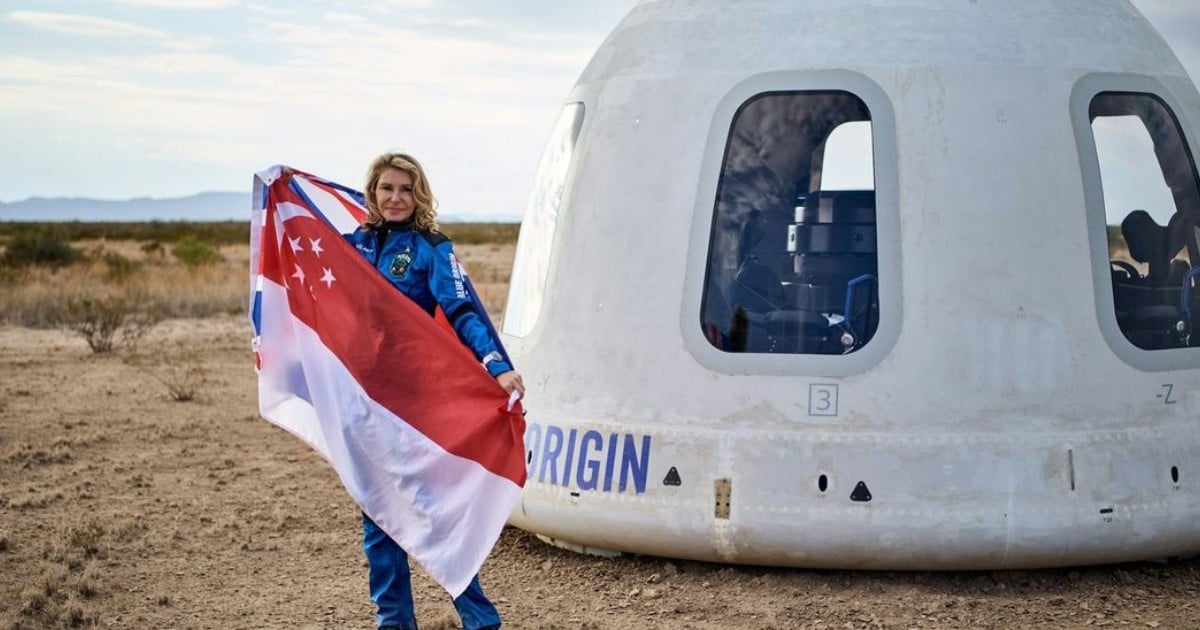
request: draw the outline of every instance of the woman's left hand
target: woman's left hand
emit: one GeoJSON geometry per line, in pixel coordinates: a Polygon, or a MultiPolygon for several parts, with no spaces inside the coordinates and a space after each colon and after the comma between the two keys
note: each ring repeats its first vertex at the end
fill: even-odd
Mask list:
{"type": "Polygon", "coordinates": [[[516,370],[511,370],[500,374],[495,377],[501,386],[509,393],[516,391],[523,397],[525,392],[525,389],[521,375],[516,370]]]}

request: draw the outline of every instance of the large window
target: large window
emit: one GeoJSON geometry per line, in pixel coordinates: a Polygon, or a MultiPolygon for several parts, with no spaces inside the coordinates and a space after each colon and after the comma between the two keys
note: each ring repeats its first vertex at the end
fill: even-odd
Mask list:
{"type": "Polygon", "coordinates": [[[1143,350],[1157,350],[1200,345],[1200,333],[1194,330],[1200,322],[1200,195],[1195,164],[1176,118],[1160,97],[1141,93],[1101,92],[1090,101],[1089,113],[1100,169],[1107,227],[1109,263],[1116,321],[1124,337],[1143,350]]]}
{"type": "Polygon", "coordinates": [[[730,353],[840,354],[852,353],[871,341],[879,324],[878,264],[871,114],[863,100],[846,91],[808,91],[758,94],[740,107],[731,125],[716,194],[701,311],[702,334],[715,348],[730,353]]]}
{"type": "Polygon", "coordinates": [[[511,276],[509,293],[502,328],[504,333],[520,337],[526,336],[533,330],[542,308],[554,234],[560,211],[568,174],[584,116],[584,105],[580,103],[568,103],[562,110],[552,131],[535,176],[533,188],[522,222],[511,276]]]}

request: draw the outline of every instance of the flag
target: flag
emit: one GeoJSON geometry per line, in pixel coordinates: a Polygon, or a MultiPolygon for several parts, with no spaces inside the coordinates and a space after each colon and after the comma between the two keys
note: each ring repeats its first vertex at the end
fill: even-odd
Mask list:
{"type": "Polygon", "coordinates": [[[464,592],[498,538],[524,483],[523,418],[519,403],[510,410],[508,395],[447,326],[441,325],[397,289],[343,238],[367,216],[360,192],[284,166],[276,166],[255,175],[251,244],[251,317],[262,417],[300,437],[330,462],[356,503],[454,597],[464,592]]]}

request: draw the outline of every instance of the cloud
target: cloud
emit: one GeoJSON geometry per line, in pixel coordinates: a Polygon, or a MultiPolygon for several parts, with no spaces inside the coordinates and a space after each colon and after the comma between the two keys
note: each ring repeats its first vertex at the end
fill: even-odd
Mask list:
{"type": "Polygon", "coordinates": [[[383,0],[381,3],[391,8],[406,9],[425,8],[429,8],[435,5],[434,0],[383,0]]]}
{"type": "Polygon", "coordinates": [[[163,38],[167,35],[162,31],[116,20],[82,15],[28,11],[13,11],[5,14],[6,19],[38,28],[69,34],[97,37],[138,37],[163,38]]]}
{"type": "Polygon", "coordinates": [[[572,39],[534,38],[539,46],[531,47],[429,34],[417,29],[396,28],[372,23],[357,23],[353,29],[328,29],[324,24],[316,25],[277,21],[254,35],[272,48],[293,50],[290,59],[271,73],[280,78],[291,76],[299,84],[327,93],[332,85],[342,91],[353,85],[356,99],[375,96],[414,106],[419,102],[439,102],[437,119],[445,119],[447,104],[462,99],[480,99],[487,95],[491,103],[474,102],[471,109],[501,112],[512,102],[526,102],[531,89],[543,92],[548,81],[562,81],[561,92],[565,94],[579,68],[588,60],[591,50],[572,39]]]}
{"type": "Polygon", "coordinates": [[[287,15],[291,13],[287,8],[275,7],[265,4],[257,2],[247,2],[241,6],[252,12],[265,15],[287,15]]]}
{"type": "Polygon", "coordinates": [[[190,33],[190,47],[171,48],[185,34],[168,25],[172,35],[149,49],[92,48],[86,56],[44,55],[21,47],[0,55],[0,137],[35,138],[45,154],[104,156],[106,176],[71,180],[69,192],[59,180],[40,181],[36,170],[14,162],[9,170],[27,181],[20,189],[123,196],[122,187],[136,188],[138,194],[186,194],[181,185],[224,190],[238,187],[252,171],[280,161],[356,186],[368,158],[384,150],[401,149],[418,153],[439,182],[471,182],[444,186],[437,192],[448,212],[491,208],[498,212],[519,214],[534,164],[558,107],[603,33],[586,37],[527,26],[524,33],[498,37],[494,20],[484,24],[453,15],[431,29],[428,14],[397,14],[384,18],[345,3],[330,3],[327,12],[295,11],[268,17],[242,1],[249,18],[236,29],[212,13],[222,30],[190,33]],[[186,176],[172,175],[172,169],[186,169],[186,176]]]}
{"type": "Polygon", "coordinates": [[[325,19],[331,22],[349,25],[357,25],[365,22],[364,18],[356,14],[340,12],[327,12],[325,15],[325,19]]]}
{"type": "Polygon", "coordinates": [[[111,0],[122,4],[149,7],[172,9],[213,9],[233,6],[238,4],[238,0],[111,0]]]}
{"type": "MultiPolygon", "coordinates": [[[[172,142],[140,147],[147,158],[164,157],[186,145],[189,158],[215,163],[228,162],[230,155],[245,154],[244,144],[266,146],[318,121],[323,129],[337,129],[360,138],[410,138],[431,128],[454,129],[463,136],[474,130],[495,135],[526,127],[544,132],[541,123],[551,115],[591,51],[573,40],[543,47],[551,37],[538,38],[538,46],[530,48],[433,35],[359,22],[350,14],[325,15],[353,28],[329,28],[329,22],[306,24],[272,20],[268,26],[254,29],[253,42],[285,54],[275,62],[215,53],[216,46],[136,54],[96,54],[84,60],[54,59],[24,54],[0,55],[0,81],[8,86],[0,98],[0,117],[13,121],[52,118],[88,129],[101,129],[128,138],[172,138],[172,142]],[[496,125],[506,128],[503,132],[484,130],[496,125]]],[[[535,152],[542,139],[540,135],[530,142],[535,152]]]]}

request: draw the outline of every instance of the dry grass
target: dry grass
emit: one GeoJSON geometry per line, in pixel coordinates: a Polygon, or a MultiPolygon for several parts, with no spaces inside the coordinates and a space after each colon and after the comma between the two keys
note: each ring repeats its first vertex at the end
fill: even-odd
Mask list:
{"type": "Polygon", "coordinates": [[[167,317],[202,317],[219,313],[236,312],[244,309],[248,293],[248,246],[227,246],[222,248],[223,261],[212,266],[188,267],[167,257],[153,258],[141,251],[136,243],[102,243],[88,245],[85,250],[89,252],[86,261],[60,268],[36,267],[9,270],[0,277],[0,322],[38,328],[56,327],[70,303],[87,299],[102,300],[117,297],[136,301],[155,308],[167,317]],[[115,276],[110,272],[111,264],[105,261],[104,254],[119,256],[133,265],[127,273],[115,276]]]}
{"type": "Polygon", "coordinates": [[[43,550],[38,568],[22,591],[15,608],[16,617],[9,619],[8,628],[63,628],[96,627],[100,620],[90,601],[102,594],[103,590],[95,560],[106,556],[103,527],[93,520],[80,525],[62,529],[59,538],[48,544],[43,550]]]}
{"type": "MultiPolygon", "coordinates": [[[[0,323],[39,328],[57,328],[69,306],[82,300],[125,299],[169,318],[200,318],[216,314],[241,313],[246,309],[249,293],[249,247],[245,244],[221,244],[219,239],[212,242],[222,259],[213,265],[189,266],[178,261],[159,240],[115,240],[104,237],[71,241],[71,246],[84,253],[82,261],[62,267],[37,266],[0,268],[0,323]]],[[[450,224],[446,229],[455,239],[457,252],[466,266],[490,314],[498,320],[503,309],[518,226],[505,224],[450,224]]],[[[98,230],[75,224],[75,233],[91,234],[98,230]]],[[[126,229],[131,233],[139,233],[135,227],[126,229]]],[[[143,231],[154,233],[148,226],[143,231]]]]}
{"type": "Polygon", "coordinates": [[[195,400],[200,389],[205,383],[205,370],[202,364],[202,349],[198,346],[185,343],[181,340],[175,340],[174,344],[161,344],[144,352],[127,353],[122,359],[165,387],[170,398],[176,402],[189,402],[195,400]]]}

